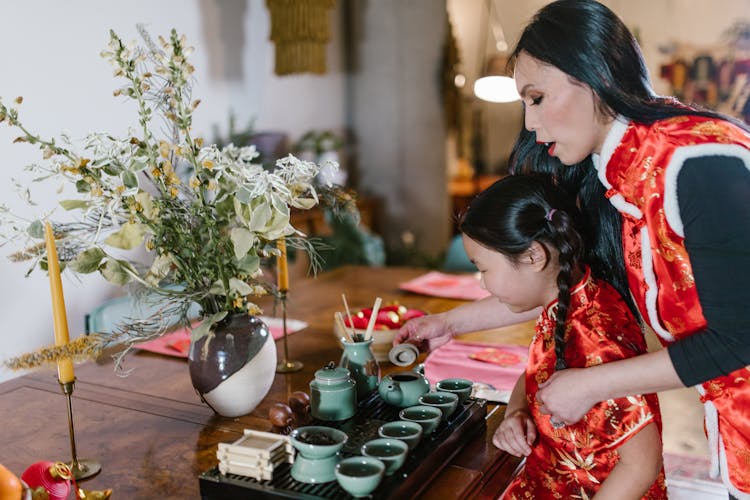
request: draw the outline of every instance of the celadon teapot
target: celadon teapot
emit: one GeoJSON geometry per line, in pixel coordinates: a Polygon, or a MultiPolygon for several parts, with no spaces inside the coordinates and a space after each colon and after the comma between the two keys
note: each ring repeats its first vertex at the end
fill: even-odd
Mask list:
{"type": "Polygon", "coordinates": [[[415,371],[402,371],[389,374],[382,378],[379,384],[378,389],[379,394],[384,401],[391,405],[403,408],[419,404],[418,399],[423,394],[429,392],[430,388],[429,382],[422,374],[415,371]]]}

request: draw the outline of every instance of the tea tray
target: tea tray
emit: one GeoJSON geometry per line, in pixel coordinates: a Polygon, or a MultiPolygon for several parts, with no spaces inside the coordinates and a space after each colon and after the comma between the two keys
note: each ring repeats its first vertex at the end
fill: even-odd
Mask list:
{"type": "MultiPolygon", "coordinates": [[[[385,477],[370,498],[376,499],[412,498],[420,493],[440,472],[471,438],[486,431],[486,400],[470,398],[430,435],[423,437],[419,445],[410,452],[404,465],[394,475],[385,477]]],[[[205,500],[227,500],[242,498],[352,499],[335,481],[322,484],[309,484],[296,481],[290,476],[291,464],[283,463],[274,468],[271,479],[260,480],[230,473],[222,474],[218,465],[199,475],[201,497],[205,500]]],[[[342,422],[326,422],[314,420],[311,425],[322,425],[338,428],[346,432],[349,438],[341,453],[342,457],[357,455],[362,444],[378,437],[378,428],[385,422],[397,420],[400,409],[386,404],[375,391],[359,404],[357,413],[351,418],[342,422]]]]}

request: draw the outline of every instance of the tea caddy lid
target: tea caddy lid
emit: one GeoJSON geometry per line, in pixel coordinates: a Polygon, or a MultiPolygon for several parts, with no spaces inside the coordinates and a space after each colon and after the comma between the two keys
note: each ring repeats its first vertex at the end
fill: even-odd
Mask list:
{"type": "Polygon", "coordinates": [[[350,374],[349,370],[343,367],[337,366],[333,362],[329,362],[326,366],[320,369],[315,372],[315,381],[322,383],[331,385],[348,381],[350,378],[350,374]]]}

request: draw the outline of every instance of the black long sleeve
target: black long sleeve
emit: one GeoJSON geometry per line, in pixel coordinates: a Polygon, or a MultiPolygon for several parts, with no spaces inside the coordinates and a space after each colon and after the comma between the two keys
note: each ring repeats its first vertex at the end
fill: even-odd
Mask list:
{"type": "Polygon", "coordinates": [[[708,324],[706,329],[669,346],[668,352],[678,375],[686,387],[698,384],[750,364],[750,172],[741,160],[735,157],[709,156],[686,161],[678,176],[677,192],[680,214],[683,222],[686,248],[690,259],[703,312],[708,324]]]}

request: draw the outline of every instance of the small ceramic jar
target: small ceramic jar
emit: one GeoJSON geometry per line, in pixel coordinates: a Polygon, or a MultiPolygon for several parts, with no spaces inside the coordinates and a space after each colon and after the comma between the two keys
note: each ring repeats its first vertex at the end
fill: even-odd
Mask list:
{"type": "Polygon", "coordinates": [[[311,413],[314,418],[325,421],[338,421],[350,418],[356,413],[356,385],[350,376],[350,372],[345,368],[335,366],[332,362],[329,365],[315,372],[315,379],[310,382],[311,413]]]}

